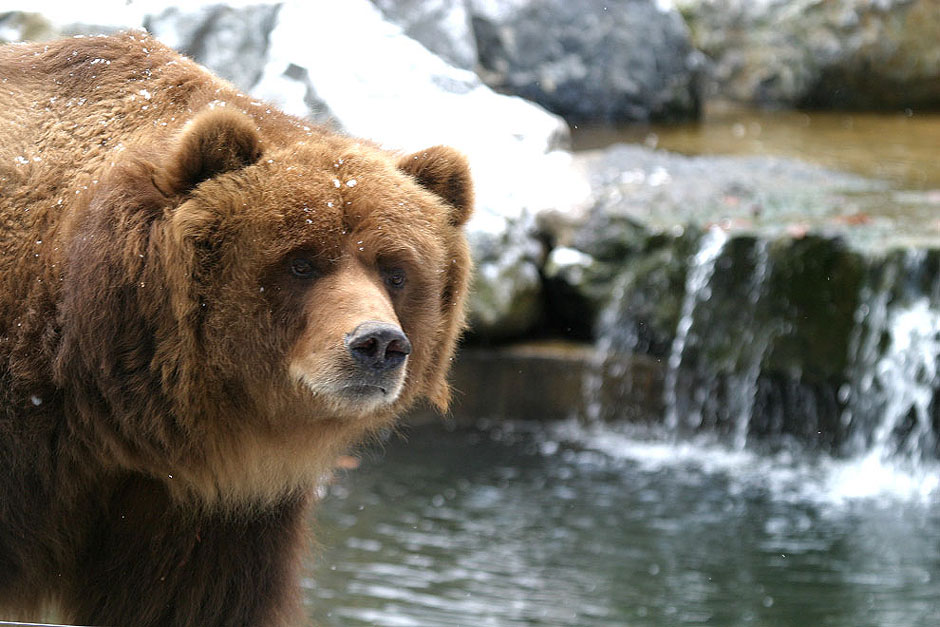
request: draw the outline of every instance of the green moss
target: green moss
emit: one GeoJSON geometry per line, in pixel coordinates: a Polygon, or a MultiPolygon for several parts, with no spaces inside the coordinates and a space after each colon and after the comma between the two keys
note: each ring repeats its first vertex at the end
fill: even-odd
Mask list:
{"type": "Polygon", "coordinates": [[[772,271],[769,278],[768,297],[771,310],[785,324],[775,342],[769,360],[771,367],[778,370],[800,373],[805,378],[824,380],[844,373],[849,351],[850,334],[855,324],[854,317],[867,264],[861,254],[846,247],[841,240],[817,236],[794,240],[779,240],[771,244],[770,253],[772,271]]]}

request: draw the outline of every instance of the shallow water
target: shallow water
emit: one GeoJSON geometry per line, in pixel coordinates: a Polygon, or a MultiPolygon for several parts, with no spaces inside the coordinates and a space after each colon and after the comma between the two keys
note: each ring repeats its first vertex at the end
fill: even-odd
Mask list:
{"type": "Polygon", "coordinates": [[[583,126],[573,129],[573,145],[576,150],[600,148],[616,142],[640,143],[688,155],[712,154],[771,155],[795,158],[828,167],[888,181],[899,188],[927,190],[940,188],[940,168],[936,165],[940,141],[940,112],[863,113],[766,111],[712,108],[701,122],[674,125],[630,126],[620,128],[583,126]]]}
{"type": "Polygon", "coordinates": [[[934,469],[887,468],[861,460],[841,461],[786,451],[770,454],[736,451],[706,442],[679,443],[607,427],[585,428],[576,424],[532,425],[511,423],[486,430],[446,430],[438,426],[411,429],[406,443],[394,437],[381,448],[366,451],[360,468],[337,476],[319,507],[317,529],[322,549],[306,585],[311,616],[322,625],[830,625],[861,626],[934,625],[940,612],[940,511],[934,469]]]}

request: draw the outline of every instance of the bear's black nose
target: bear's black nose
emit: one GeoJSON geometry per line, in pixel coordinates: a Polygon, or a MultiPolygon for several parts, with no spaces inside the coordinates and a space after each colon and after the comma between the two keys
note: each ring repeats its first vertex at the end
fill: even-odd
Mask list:
{"type": "Polygon", "coordinates": [[[356,361],[366,369],[376,372],[381,372],[396,368],[403,363],[411,351],[411,343],[400,328],[393,324],[381,322],[365,322],[356,327],[352,332],[346,335],[345,342],[347,349],[356,361]]]}

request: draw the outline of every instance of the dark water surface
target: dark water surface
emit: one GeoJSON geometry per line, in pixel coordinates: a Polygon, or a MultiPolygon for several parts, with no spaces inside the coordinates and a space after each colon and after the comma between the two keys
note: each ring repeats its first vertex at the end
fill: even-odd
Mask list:
{"type": "Polygon", "coordinates": [[[306,586],[311,615],[322,625],[611,625],[928,626],[940,622],[940,505],[937,501],[936,469],[908,472],[858,460],[847,462],[782,453],[763,455],[709,445],[649,442],[605,428],[590,430],[574,425],[509,425],[497,429],[449,431],[439,426],[409,429],[407,443],[394,436],[383,448],[366,451],[360,469],[341,473],[319,506],[317,528],[322,549],[306,586]]]}
{"type": "Polygon", "coordinates": [[[574,128],[573,143],[576,150],[600,148],[616,142],[639,143],[689,155],[712,154],[773,155],[795,158],[832,168],[886,180],[903,189],[940,189],[940,168],[937,163],[940,143],[940,114],[909,111],[893,113],[867,113],[760,111],[719,108],[707,112],[702,122],[666,126],[584,127],[574,128]]]}

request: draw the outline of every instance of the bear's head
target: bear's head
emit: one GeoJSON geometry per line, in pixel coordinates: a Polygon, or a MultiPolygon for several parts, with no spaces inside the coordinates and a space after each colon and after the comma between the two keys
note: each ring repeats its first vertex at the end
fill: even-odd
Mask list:
{"type": "Polygon", "coordinates": [[[472,191],[466,159],[450,148],[436,147],[407,156],[394,156],[367,143],[309,128],[288,119],[263,126],[242,113],[219,108],[201,113],[180,130],[167,149],[137,156],[116,165],[69,227],[63,309],[62,344],[55,372],[72,405],[73,425],[107,444],[116,465],[155,476],[166,475],[202,499],[263,498],[307,482],[353,440],[391,423],[392,418],[422,396],[444,410],[450,397],[446,376],[463,322],[470,269],[469,251],[461,229],[472,211],[472,191]]]}

